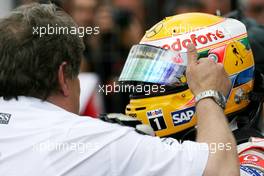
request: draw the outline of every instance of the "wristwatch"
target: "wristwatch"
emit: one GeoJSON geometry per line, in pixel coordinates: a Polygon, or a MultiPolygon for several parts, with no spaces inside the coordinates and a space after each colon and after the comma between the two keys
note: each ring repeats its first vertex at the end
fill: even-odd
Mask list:
{"type": "Polygon", "coordinates": [[[195,100],[196,104],[201,100],[205,98],[211,98],[224,110],[226,106],[226,100],[227,102],[226,98],[221,92],[213,90],[207,90],[205,91],[204,91],[200,93],[197,96],[196,94],[195,100]]]}

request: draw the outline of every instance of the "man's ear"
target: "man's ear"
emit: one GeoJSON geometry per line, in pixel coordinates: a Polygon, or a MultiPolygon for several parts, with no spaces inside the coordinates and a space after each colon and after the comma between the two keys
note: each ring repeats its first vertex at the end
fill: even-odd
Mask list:
{"type": "Polygon", "coordinates": [[[68,97],[70,92],[67,78],[65,73],[65,69],[67,64],[68,63],[64,62],[59,66],[58,75],[58,80],[60,88],[61,93],[66,97],[68,97]]]}

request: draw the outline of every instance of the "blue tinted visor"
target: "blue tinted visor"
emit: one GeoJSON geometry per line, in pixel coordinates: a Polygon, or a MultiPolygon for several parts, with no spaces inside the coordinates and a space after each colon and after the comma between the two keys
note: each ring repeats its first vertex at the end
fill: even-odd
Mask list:
{"type": "Polygon", "coordinates": [[[125,65],[119,78],[119,81],[124,82],[136,81],[150,83],[166,85],[183,85],[187,84],[186,82],[185,73],[187,65],[187,53],[178,52],[157,47],[148,45],[138,44],[140,45],[134,45],[131,49],[127,59],[125,65]]]}

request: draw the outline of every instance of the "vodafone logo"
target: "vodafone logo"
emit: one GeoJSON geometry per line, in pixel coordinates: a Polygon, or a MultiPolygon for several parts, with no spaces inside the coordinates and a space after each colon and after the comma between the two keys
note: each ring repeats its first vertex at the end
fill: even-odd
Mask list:
{"type": "Polygon", "coordinates": [[[180,51],[184,48],[186,49],[189,44],[192,43],[196,46],[201,45],[206,45],[208,44],[224,38],[225,38],[225,36],[221,30],[217,30],[214,32],[209,32],[205,34],[198,35],[194,34],[191,34],[187,39],[181,40],[180,38],[176,38],[174,42],[171,45],[167,44],[163,45],[162,47],[166,49],[170,49],[176,51],[180,51]]]}

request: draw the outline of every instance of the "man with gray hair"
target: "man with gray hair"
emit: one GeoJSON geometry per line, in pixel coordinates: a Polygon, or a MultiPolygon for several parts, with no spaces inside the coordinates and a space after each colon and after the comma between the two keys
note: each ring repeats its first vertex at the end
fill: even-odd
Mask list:
{"type": "MultiPolygon", "coordinates": [[[[81,56],[83,49],[83,43],[77,34],[45,34],[40,37],[36,29],[47,26],[68,28],[77,27],[72,19],[53,5],[46,5],[32,4],[13,11],[11,15],[0,21],[0,139],[0,175],[7,176],[42,176],[65,175],[77,176],[84,175],[166,175],[197,176],[202,175],[209,176],[226,175],[239,176],[239,171],[235,141],[226,121],[222,108],[211,98],[205,98],[198,102],[196,108],[198,123],[198,142],[185,141],[181,144],[173,140],[162,140],[157,137],[146,136],[138,134],[131,128],[108,123],[95,119],[78,116],[80,88],[78,76],[81,56]],[[230,150],[217,150],[212,153],[209,149],[210,144],[215,142],[216,137],[219,142],[230,144],[230,150]],[[207,133],[213,129],[214,133],[207,133]]],[[[187,78],[191,90],[195,93],[210,89],[222,91],[223,95],[227,95],[230,87],[230,82],[222,66],[207,59],[200,60],[198,65],[197,58],[197,53],[194,47],[190,46],[188,52],[188,59],[187,78]]]]}

